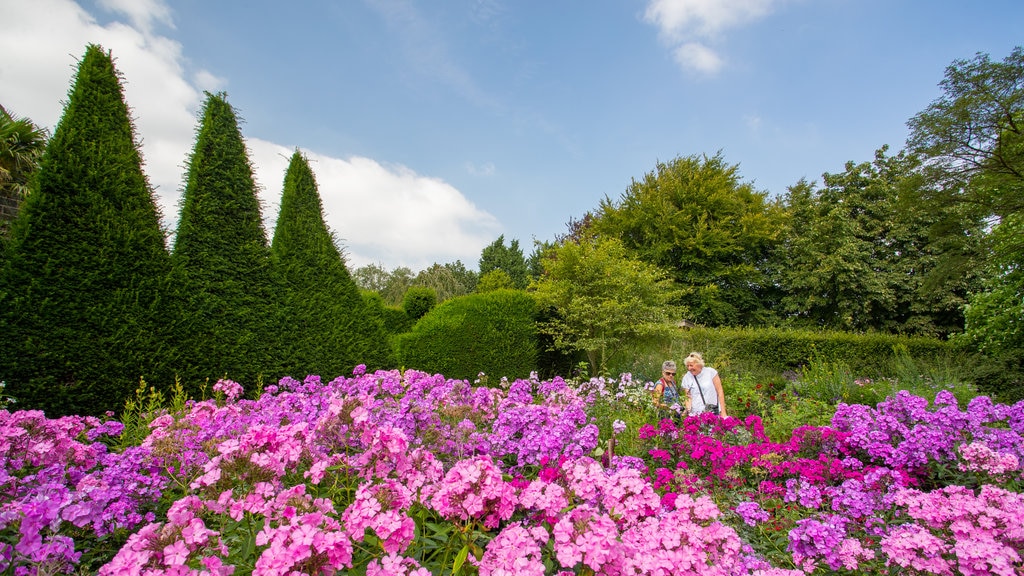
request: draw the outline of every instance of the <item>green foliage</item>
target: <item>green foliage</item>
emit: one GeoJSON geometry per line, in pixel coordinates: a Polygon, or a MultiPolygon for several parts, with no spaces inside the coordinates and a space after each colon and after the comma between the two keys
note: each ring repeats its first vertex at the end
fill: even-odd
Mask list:
{"type": "Polygon", "coordinates": [[[414,277],[411,270],[407,267],[399,267],[390,272],[382,266],[377,264],[371,264],[353,270],[353,278],[360,289],[378,292],[388,306],[400,306],[406,291],[413,283],[414,277]]]}
{"type": "Polygon", "coordinates": [[[835,411],[835,405],[816,399],[788,394],[782,397],[782,401],[770,407],[768,417],[763,419],[764,430],[771,440],[777,442],[786,442],[791,438],[794,430],[802,426],[826,426],[831,423],[831,419],[835,411]]]}
{"type": "MultiPolygon", "coordinates": [[[[918,199],[927,194],[918,158],[902,153],[887,157],[885,147],[877,151],[873,163],[847,163],[844,173],[823,175],[824,187],[818,191],[804,181],[789,189],[786,201],[790,219],[785,234],[786,251],[776,251],[779,284],[783,287],[782,307],[791,323],[840,330],[878,330],[886,332],[945,336],[963,327],[962,310],[968,291],[977,285],[977,274],[973,271],[929,282],[934,274],[941,274],[939,250],[928,235],[936,223],[935,215],[921,209],[918,199]]],[[[980,221],[960,229],[962,248],[969,245],[968,239],[980,235],[980,221]]],[[[961,257],[967,257],[969,252],[961,248],[961,257]]]]}
{"type": "Polygon", "coordinates": [[[482,251],[478,268],[481,277],[494,270],[503,270],[511,280],[513,288],[522,289],[526,288],[529,282],[529,274],[528,265],[517,240],[511,240],[510,245],[506,247],[504,243],[504,236],[502,235],[491,244],[485,247],[482,251]]]}
{"type": "Polygon", "coordinates": [[[278,374],[281,370],[278,309],[279,292],[272,282],[271,259],[252,170],[235,113],[223,94],[207,94],[194,148],[189,160],[180,218],[173,253],[174,264],[183,278],[182,287],[187,297],[185,305],[190,324],[187,333],[181,334],[182,344],[188,351],[189,364],[183,371],[186,387],[207,377],[224,375],[238,382],[252,384],[263,374],[278,374]]]}
{"type": "Polygon", "coordinates": [[[476,287],[476,291],[480,293],[504,289],[515,289],[514,283],[509,275],[503,269],[494,269],[481,275],[476,287]]]}
{"type": "Polygon", "coordinates": [[[9,394],[17,399],[19,408],[45,410],[50,417],[71,414],[87,415],[119,410],[141,375],[157,382],[171,382],[177,351],[164,340],[176,325],[175,308],[168,286],[170,263],[153,193],[142,171],[142,161],[117,71],[109,54],[97,45],[89,45],[81,61],[62,116],[46,148],[33,187],[15,222],[0,277],[0,379],[6,381],[9,394]]]}
{"type": "Polygon", "coordinates": [[[554,348],[563,351],[586,351],[593,375],[607,369],[607,359],[617,351],[651,338],[665,335],[672,329],[668,323],[674,310],[669,303],[677,294],[662,270],[648,263],[629,258],[622,243],[614,239],[594,239],[577,243],[568,241],[549,251],[544,258],[545,275],[531,285],[542,308],[553,308],[556,313],[539,325],[540,332],[550,337],[554,348]]]}
{"type": "Polygon", "coordinates": [[[361,294],[366,307],[367,319],[380,324],[386,334],[391,336],[407,332],[412,328],[413,322],[404,309],[394,306],[387,305],[381,295],[375,292],[364,290],[361,294]]]}
{"type": "Polygon", "coordinates": [[[397,342],[399,360],[403,366],[445,375],[452,378],[474,379],[480,371],[494,378],[505,376],[512,378],[526,377],[536,368],[537,348],[536,303],[530,295],[518,290],[500,290],[481,294],[473,294],[447,300],[434,308],[416,323],[411,332],[399,336],[397,342]]]}
{"type": "Polygon", "coordinates": [[[38,167],[43,152],[45,148],[48,135],[46,130],[36,126],[29,118],[16,118],[0,105],[0,248],[6,240],[10,225],[22,201],[29,194],[29,184],[38,167]]]}
{"type": "Polygon", "coordinates": [[[406,292],[403,300],[402,307],[412,322],[415,322],[428,313],[437,303],[437,295],[433,289],[425,286],[411,286],[406,292]]]}
{"type": "Polygon", "coordinates": [[[473,292],[477,287],[478,276],[474,271],[466,269],[465,265],[459,260],[455,262],[442,264],[435,263],[426,269],[418,273],[413,280],[413,285],[426,287],[434,289],[438,303],[454,297],[465,295],[473,292]]]}
{"type": "MultiPolygon", "coordinates": [[[[655,171],[632,183],[616,203],[605,197],[591,228],[600,236],[620,239],[632,256],[666,270],[679,286],[685,289],[681,302],[689,308],[692,319],[703,325],[713,326],[762,324],[770,320],[771,286],[764,272],[767,257],[778,243],[783,213],[779,206],[768,202],[767,193],[756,191],[751,184],[741,182],[737,165],[728,165],[719,153],[712,157],[691,156],[657,164],[655,171]]],[[[585,229],[592,225],[586,220],[580,225],[585,229]]]]}
{"type": "Polygon", "coordinates": [[[346,267],[342,255],[324,221],[322,205],[314,176],[305,157],[296,150],[291,159],[285,177],[280,211],[271,247],[273,268],[281,288],[281,306],[279,312],[288,327],[287,336],[282,341],[284,359],[283,372],[296,377],[315,374],[330,378],[350,373],[356,364],[366,364],[373,369],[393,366],[392,351],[380,324],[366,321],[366,305],[346,267]]]}

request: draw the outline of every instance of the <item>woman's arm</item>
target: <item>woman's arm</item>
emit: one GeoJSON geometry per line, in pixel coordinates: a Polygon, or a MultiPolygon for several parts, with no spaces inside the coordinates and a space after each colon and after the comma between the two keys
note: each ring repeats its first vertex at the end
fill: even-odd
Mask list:
{"type": "Polygon", "coordinates": [[[664,383],[659,380],[652,393],[652,397],[654,402],[655,407],[659,408],[663,407],[662,403],[662,399],[664,390],[664,383]]]}
{"type": "Polygon", "coordinates": [[[724,390],[720,376],[716,374],[713,379],[713,383],[715,388],[718,399],[719,411],[719,415],[723,418],[727,416],[724,390]]]}

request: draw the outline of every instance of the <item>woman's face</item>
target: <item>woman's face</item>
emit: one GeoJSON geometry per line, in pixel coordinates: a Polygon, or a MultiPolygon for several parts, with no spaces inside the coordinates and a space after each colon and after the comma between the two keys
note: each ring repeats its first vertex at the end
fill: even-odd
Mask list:
{"type": "Polygon", "coordinates": [[[687,363],[687,369],[691,374],[696,375],[700,373],[702,368],[699,364],[695,363],[687,363]]]}
{"type": "Polygon", "coordinates": [[[663,375],[666,379],[670,381],[674,380],[675,374],[676,376],[676,371],[674,370],[665,370],[667,371],[663,371],[663,375]]]}

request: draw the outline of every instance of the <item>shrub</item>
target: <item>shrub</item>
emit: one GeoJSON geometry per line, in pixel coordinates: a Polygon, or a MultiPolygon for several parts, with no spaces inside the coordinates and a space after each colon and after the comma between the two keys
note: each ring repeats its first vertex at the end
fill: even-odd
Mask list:
{"type": "Polygon", "coordinates": [[[523,377],[536,369],[538,335],[535,322],[536,304],[532,297],[522,291],[498,290],[485,293],[468,295],[447,300],[436,307],[419,320],[410,332],[399,336],[397,342],[398,356],[402,365],[420,370],[446,374],[453,378],[472,379],[482,372],[491,376],[523,377]]]}
{"type": "Polygon", "coordinates": [[[424,286],[411,286],[406,292],[403,298],[402,307],[412,322],[417,321],[429,312],[437,303],[437,298],[436,291],[432,288],[424,286]]]}

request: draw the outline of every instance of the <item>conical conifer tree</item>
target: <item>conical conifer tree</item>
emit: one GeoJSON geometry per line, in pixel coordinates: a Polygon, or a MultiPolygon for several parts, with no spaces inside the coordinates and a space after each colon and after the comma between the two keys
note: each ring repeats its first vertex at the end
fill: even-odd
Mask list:
{"type": "Polygon", "coordinates": [[[277,295],[270,270],[270,254],[252,169],[234,110],[223,93],[207,94],[194,148],[189,160],[180,216],[172,257],[176,269],[181,273],[186,291],[187,343],[189,367],[185,370],[187,388],[205,379],[231,378],[252,390],[260,377],[273,378],[279,370],[277,343],[277,295]]]}
{"type": "Polygon", "coordinates": [[[280,210],[272,242],[273,267],[282,288],[282,316],[286,324],[287,373],[300,378],[308,374],[316,374],[328,378],[350,373],[355,364],[366,364],[370,369],[390,367],[393,362],[390,343],[379,322],[367,314],[364,301],[324,220],[321,200],[313,173],[306,158],[297,150],[292,156],[285,178],[280,210]]]}
{"type": "Polygon", "coordinates": [[[41,408],[51,417],[67,414],[94,414],[121,409],[143,376],[152,383],[174,377],[167,369],[174,359],[161,345],[173,325],[172,309],[166,292],[170,263],[153,193],[142,170],[142,158],[112,56],[97,45],[89,45],[80,63],[63,114],[44,152],[35,182],[14,224],[0,279],[0,379],[7,382],[7,392],[17,400],[16,408],[41,408]]]}

